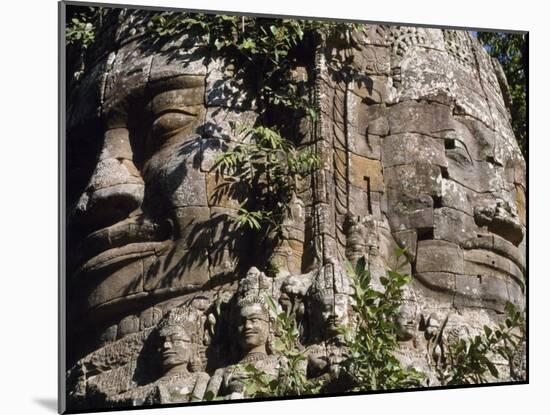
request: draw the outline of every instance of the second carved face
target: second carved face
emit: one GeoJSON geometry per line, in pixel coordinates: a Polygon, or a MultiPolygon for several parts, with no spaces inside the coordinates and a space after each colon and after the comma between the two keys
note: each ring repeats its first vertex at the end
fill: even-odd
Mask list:
{"type": "Polygon", "coordinates": [[[196,346],[193,343],[189,335],[184,330],[180,330],[162,334],[161,333],[160,340],[161,366],[165,372],[176,367],[181,366],[186,368],[191,361],[195,353],[196,346]]]}
{"type": "Polygon", "coordinates": [[[240,309],[239,316],[238,331],[240,335],[241,344],[244,350],[247,352],[262,348],[266,343],[268,339],[269,329],[269,323],[268,314],[261,304],[252,304],[244,306],[240,309]]]}

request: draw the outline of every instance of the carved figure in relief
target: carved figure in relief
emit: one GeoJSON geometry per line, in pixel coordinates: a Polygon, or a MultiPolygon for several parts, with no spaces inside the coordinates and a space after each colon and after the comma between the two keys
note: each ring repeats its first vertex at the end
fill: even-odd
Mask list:
{"type": "Polygon", "coordinates": [[[272,281],[256,268],[252,267],[240,282],[237,294],[236,309],[236,334],[241,350],[241,357],[237,364],[229,366],[224,369],[217,370],[208,389],[213,393],[224,396],[228,399],[246,398],[245,387],[248,376],[242,365],[251,364],[257,369],[273,376],[277,374],[281,362],[277,356],[269,353],[268,348],[270,337],[270,316],[265,296],[270,294],[272,286],[272,281]]]}
{"type": "Polygon", "coordinates": [[[289,276],[284,279],[281,285],[280,291],[280,295],[278,300],[283,310],[287,315],[292,317],[296,322],[297,327],[302,337],[306,336],[308,329],[308,322],[306,309],[307,293],[312,281],[312,273],[296,275],[289,276]]]}
{"type": "Polygon", "coordinates": [[[151,384],[139,387],[108,399],[109,403],[116,406],[139,405],[188,402],[202,399],[207,388],[210,377],[206,372],[195,371],[196,361],[199,357],[198,352],[200,327],[201,321],[199,313],[191,307],[180,307],[171,309],[158,325],[158,355],[162,376],[156,381],[151,384]]]}
{"type": "Polygon", "coordinates": [[[403,298],[401,306],[399,310],[399,314],[396,321],[399,329],[397,336],[399,341],[407,341],[411,340],[415,342],[419,332],[420,320],[421,316],[417,298],[414,292],[411,288],[406,287],[402,290],[403,294],[403,298]]]}
{"type": "Polygon", "coordinates": [[[328,388],[346,380],[341,375],[340,364],[347,354],[340,331],[340,327],[353,325],[353,319],[351,305],[351,288],[349,278],[341,266],[337,263],[332,262],[322,267],[315,275],[308,295],[310,300],[311,341],[313,344],[308,347],[308,357],[307,376],[313,378],[324,376],[330,381],[328,388]]]}

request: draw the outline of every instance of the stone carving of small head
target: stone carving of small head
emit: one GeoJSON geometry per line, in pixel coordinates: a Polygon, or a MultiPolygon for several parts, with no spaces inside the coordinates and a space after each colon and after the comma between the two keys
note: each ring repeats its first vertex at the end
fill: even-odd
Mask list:
{"type": "Polygon", "coordinates": [[[403,298],[396,321],[398,328],[398,340],[403,341],[407,341],[413,339],[418,331],[419,327],[420,319],[419,307],[416,296],[413,290],[407,287],[403,291],[403,298]]]}
{"type": "Polygon", "coordinates": [[[269,336],[269,313],[265,301],[261,297],[252,295],[241,299],[238,304],[238,316],[237,329],[240,336],[240,343],[245,354],[256,353],[266,353],[266,346],[269,336]]]}
{"type": "Polygon", "coordinates": [[[188,371],[190,366],[197,357],[198,349],[198,324],[200,320],[198,313],[190,308],[186,307],[184,308],[175,308],[169,311],[167,315],[162,319],[158,326],[159,342],[159,351],[161,355],[161,366],[164,375],[176,373],[184,373],[188,371]]]}
{"type": "Polygon", "coordinates": [[[272,282],[267,276],[255,267],[251,267],[248,271],[243,279],[239,281],[237,296],[237,319],[236,324],[240,345],[245,356],[251,353],[266,353],[266,346],[269,336],[269,313],[267,305],[265,301],[265,296],[271,292],[272,282]]]}
{"type": "Polygon", "coordinates": [[[418,306],[414,303],[410,301],[405,301],[402,305],[400,309],[400,313],[397,319],[398,329],[398,339],[402,341],[410,340],[414,337],[416,332],[418,329],[418,306]]]}
{"type": "Polygon", "coordinates": [[[293,275],[286,278],[281,285],[281,293],[279,301],[284,311],[289,315],[303,316],[305,311],[304,300],[311,282],[310,274],[304,274],[302,275],[293,275]]]}
{"type": "Polygon", "coordinates": [[[318,326],[317,331],[325,340],[339,336],[339,327],[350,325],[351,315],[351,288],[349,278],[343,269],[339,264],[329,263],[321,268],[315,276],[311,289],[312,301],[312,312],[314,320],[313,324],[318,326]]]}

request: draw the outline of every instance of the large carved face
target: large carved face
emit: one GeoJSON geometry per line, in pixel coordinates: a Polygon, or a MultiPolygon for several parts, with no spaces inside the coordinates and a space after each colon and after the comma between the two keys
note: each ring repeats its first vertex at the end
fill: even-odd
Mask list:
{"type": "MultiPolygon", "coordinates": [[[[196,219],[201,205],[206,206],[206,195],[200,181],[204,186],[204,173],[192,165],[200,155],[200,139],[195,133],[201,115],[205,111],[202,103],[204,87],[204,76],[183,75],[171,79],[148,84],[143,101],[134,100],[131,94],[136,93],[131,85],[128,92],[113,79],[113,96],[105,99],[121,101],[106,109],[107,126],[97,140],[101,142],[99,158],[92,174],[72,213],[74,220],[83,230],[78,251],[75,255],[78,277],[83,279],[91,272],[97,273],[107,266],[115,269],[131,258],[145,258],[160,252],[168,246],[164,241],[185,239],[186,244],[195,247],[199,244],[183,235],[188,221],[196,219]],[[132,112],[121,116],[119,111],[132,112]],[[111,124],[109,120],[111,116],[116,117],[111,124]]],[[[108,298],[98,298],[89,305],[95,305],[108,298]]],[[[155,281],[142,281],[154,285],[155,281]]]]}
{"type": "Polygon", "coordinates": [[[268,314],[262,304],[252,304],[248,305],[240,306],[239,314],[238,331],[240,336],[240,340],[244,350],[247,352],[257,348],[265,347],[269,333],[269,321],[268,314]]]}
{"type": "Polygon", "coordinates": [[[68,265],[70,298],[73,302],[69,315],[90,318],[95,326],[110,327],[130,312],[141,312],[141,297],[159,301],[167,297],[198,290],[209,284],[211,277],[232,273],[236,266],[237,232],[227,216],[234,216],[239,205],[229,196],[218,190],[218,178],[210,169],[229,136],[220,137],[219,130],[230,131],[225,119],[238,112],[227,109],[226,96],[216,87],[224,76],[221,63],[211,58],[200,42],[185,35],[163,46],[151,45],[146,37],[120,32],[115,42],[116,46],[95,61],[69,97],[68,144],[68,265]]]}
{"type": "Polygon", "coordinates": [[[390,52],[387,56],[391,75],[385,106],[374,105],[370,110],[372,121],[366,130],[371,141],[381,134],[381,164],[387,200],[387,216],[393,237],[399,244],[408,248],[413,258],[413,272],[417,282],[428,290],[424,295],[442,300],[450,307],[481,307],[502,311],[506,300],[522,305],[525,275],[525,165],[511,129],[508,112],[502,95],[503,81],[497,77],[497,68],[478,42],[466,32],[446,31],[417,28],[392,28],[388,36],[390,52]]]}

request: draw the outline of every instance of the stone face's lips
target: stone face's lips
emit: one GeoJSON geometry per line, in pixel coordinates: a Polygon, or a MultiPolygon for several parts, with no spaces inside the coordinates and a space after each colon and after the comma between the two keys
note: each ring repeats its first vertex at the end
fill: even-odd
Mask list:
{"type": "Polygon", "coordinates": [[[157,254],[158,256],[172,241],[165,241],[163,242],[152,242],[132,243],[124,246],[111,249],[104,252],[92,258],[83,264],[75,274],[75,278],[85,274],[90,274],[108,267],[115,266],[121,263],[129,260],[141,258],[157,254]]]}
{"type": "Polygon", "coordinates": [[[338,319],[335,317],[331,317],[333,318],[329,318],[326,322],[326,329],[330,332],[336,332],[338,331],[339,323],[338,319]]]}
{"type": "Polygon", "coordinates": [[[526,271],[525,258],[519,248],[498,235],[481,235],[467,241],[462,244],[462,248],[466,250],[477,250],[477,249],[490,251],[511,261],[516,265],[524,276],[525,280],[526,271]]]}
{"type": "Polygon", "coordinates": [[[525,281],[524,275],[516,264],[508,258],[502,255],[483,249],[472,249],[474,250],[465,251],[465,255],[464,259],[465,263],[465,274],[470,275],[477,275],[481,269],[481,271],[485,270],[486,272],[491,270],[490,275],[495,273],[503,276],[516,282],[516,284],[523,285],[525,281]],[[471,268],[468,272],[466,263],[474,264],[475,268],[471,268]],[[477,270],[473,273],[472,269],[477,270]]]}
{"type": "Polygon", "coordinates": [[[162,225],[155,223],[141,217],[131,217],[108,227],[95,232],[86,237],[79,247],[75,255],[74,263],[78,265],[95,257],[110,250],[131,244],[146,242],[157,242],[169,239],[171,234],[171,228],[168,224],[162,225]]]}
{"type": "Polygon", "coordinates": [[[163,352],[162,355],[165,358],[171,357],[177,355],[177,353],[175,352],[163,352]]]}
{"type": "Polygon", "coordinates": [[[327,319],[326,323],[331,326],[336,326],[337,322],[337,318],[335,317],[331,317],[327,319]]]}

